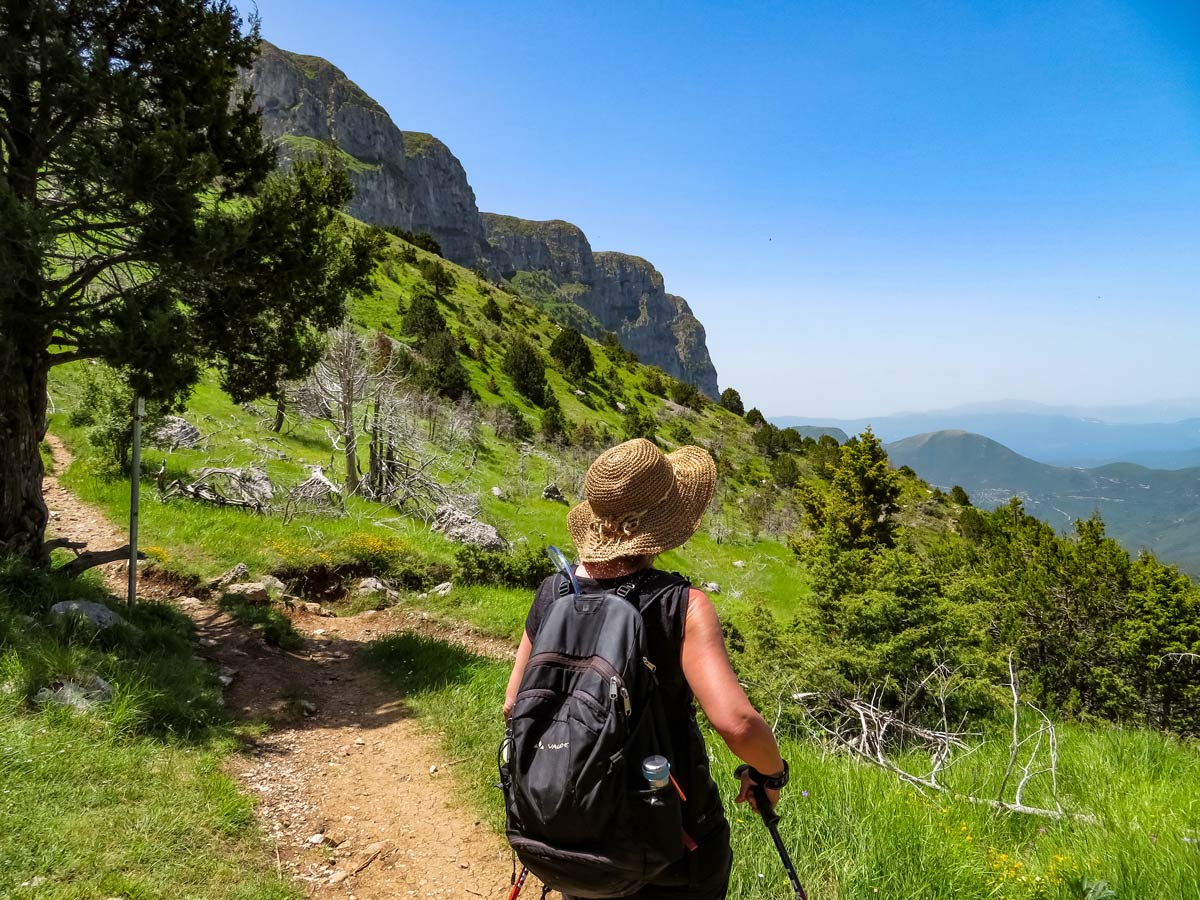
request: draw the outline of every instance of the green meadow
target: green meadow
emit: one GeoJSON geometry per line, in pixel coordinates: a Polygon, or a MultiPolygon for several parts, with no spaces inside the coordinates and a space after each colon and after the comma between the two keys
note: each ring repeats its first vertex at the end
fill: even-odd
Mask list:
{"type": "MultiPolygon", "coordinates": [[[[1060,726],[1059,797],[1068,809],[1094,817],[1090,822],[1009,813],[935,792],[922,793],[886,772],[845,756],[829,754],[810,741],[783,733],[781,744],[793,774],[779,805],[782,833],[810,897],[867,900],[878,898],[1089,898],[1110,897],[1170,900],[1200,896],[1200,755],[1179,740],[1152,732],[1060,726]]],[[[370,659],[429,724],[438,730],[451,755],[472,760],[460,773],[471,800],[499,828],[503,815],[494,757],[503,730],[499,711],[510,667],[422,637],[399,635],[377,641],[370,659]]],[[[733,806],[735,760],[710,730],[707,735],[714,774],[726,799],[736,855],[730,897],[742,898],[790,896],[790,888],[767,832],[750,809],[733,806]]],[[[994,796],[1007,761],[1007,736],[997,728],[987,734],[981,749],[952,768],[945,782],[961,795],[994,796]]],[[[1030,792],[1028,801],[1047,800],[1044,789],[1030,792]]]]}
{"type": "MultiPolygon", "coordinates": [[[[541,498],[552,481],[573,501],[580,497],[585,466],[598,450],[645,426],[667,451],[685,440],[705,443],[716,456],[722,484],[699,533],[683,548],[661,557],[659,565],[720,588],[712,594],[732,637],[755,633],[766,615],[794,642],[823,651],[818,584],[829,585],[830,569],[809,548],[795,488],[829,498],[838,449],[810,442],[798,450],[777,430],[755,425],[711,402],[675,403],[659,374],[591,340],[595,371],[581,381],[551,361],[545,372],[549,393],[567,421],[567,440],[548,440],[537,434],[546,411],[518,391],[503,362],[512,333],[521,334],[545,357],[559,327],[536,304],[446,262],[452,284],[437,301],[476,400],[467,406],[427,397],[412,418],[414,452],[433,460],[437,479],[510,542],[514,550],[479,561],[428,527],[427,509],[346,497],[341,511],[257,512],[162,497],[158,485],[188,479],[205,466],[263,468],[281,497],[319,465],[338,484],[344,479],[345,456],[334,444],[332,420],[300,416],[290,408],[281,432],[273,432],[274,402],[235,405],[206,377],[180,413],[201,430],[201,442],[193,449],[146,448],[139,528],[151,571],[193,586],[244,562],[254,577],[275,574],[293,591],[346,615],[385,601],[355,599],[349,589],[357,577],[379,576],[396,589],[397,601],[516,643],[547,543],[569,548],[564,505],[541,498]],[[517,440],[500,421],[502,408],[523,418],[530,434],[517,440]],[[455,585],[445,597],[429,591],[444,580],[455,585]],[[503,324],[483,312],[495,300],[503,324]],[[466,410],[467,427],[450,424],[466,410]]],[[[1007,761],[1007,733],[998,717],[973,723],[977,748],[943,774],[950,793],[921,792],[893,774],[837,752],[786,723],[779,733],[795,775],[781,808],[785,836],[813,898],[1172,898],[1200,897],[1200,755],[1192,741],[1147,730],[1067,717],[1059,721],[1058,798],[1071,815],[1057,819],[1006,812],[964,798],[994,798],[1007,761]]],[[[36,813],[12,824],[18,850],[0,874],[18,884],[53,868],[35,848],[57,843],[83,860],[105,855],[99,870],[147,886],[144,897],[172,878],[199,885],[189,896],[269,897],[290,895],[263,865],[245,798],[217,769],[234,738],[213,709],[198,723],[178,710],[178,698],[213,689],[198,672],[185,688],[138,673],[128,699],[101,722],[37,710],[20,691],[12,694],[3,720],[14,748],[38,739],[64,753],[84,736],[102,750],[78,778],[27,750],[13,756],[35,760],[3,775],[36,813]],[[149,832],[184,783],[188,826],[202,836],[188,872],[177,874],[153,852],[114,836],[149,832]],[[70,810],[95,806],[116,801],[126,816],[111,840],[89,833],[70,810]],[[123,793],[96,792],[134,764],[156,774],[123,793]]],[[[494,763],[506,666],[408,634],[376,641],[368,655],[454,755],[473,761],[457,769],[465,801],[501,826],[494,763]]],[[[61,482],[120,525],[128,523],[129,487],[78,415],[88,371],[73,364],[55,378],[53,430],[76,456],[61,482]]],[[[352,323],[364,339],[379,332],[420,352],[421,338],[403,332],[405,306],[425,287],[431,256],[393,237],[370,296],[353,307],[352,323]]],[[[905,552],[916,558],[969,558],[960,505],[901,470],[893,511],[905,552]]],[[[788,889],[766,832],[747,810],[730,808],[737,859],[731,897],[782,896],[788,889]]],[[[65,665],[45,663],[48,654],[101,653],[49,634],[24,644],[11,631],[0,650],[26,685],[65,665]]],[[[228,608],[284,646],[291,639],[283,607],[267,611],[228,608]]],[[[731,799],[734,761],[710,734],[714,771],[731,799]]],[[[1050,804],[1044,778],[1032,782],[1025,802],[1050,804]]],[[[949,583],[956,597],[976,587],[959,569],[949,583]]],[[[134,665],[119,647],[102,650],[112,666],[134,665]]],[[[150,607],[178,636],[185,629],[160,607],[150,607]]],[[[897,760],[918,772],[920,756],[901,751],[897,760]]],[[[357,456],[363,471],[370,463],[365,438],[357,456]]]]}
{"type": "Polygon", "coordinates": [[[243,735],[226,723],[216,675],[194,657],[191,622],[168,606],[148,603],[127,610],[108,595],[94,576],[75,581],[47,577],[7,563],[0,565],[0,841],[0,896],[63,900],[170,897],[221,900],[297,900],[302,893],[279,877],[253,817],[254,800],[223,770],[223,761],[238,748],[243,735]],[[97,675],[113,687],[112,701],[85,712],[38,702],[36,692],[52,681],[97,675]],[[45,614],[51,604],[67,598],[104,602],[120,609],[128,624],[100,633],[50,620],[45,614]]]}

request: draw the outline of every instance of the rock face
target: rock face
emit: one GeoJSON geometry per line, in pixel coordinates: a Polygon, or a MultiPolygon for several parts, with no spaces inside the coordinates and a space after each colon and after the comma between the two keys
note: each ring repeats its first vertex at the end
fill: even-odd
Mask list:
{"type": "Polygon", "coordinates": [[[718,395],[717,376],[705,343],[704,330],[682,298],[665,293],[662,276],[647,260],[621,253],[594,253],[583,231],[562,219],[539,222],[479,211],[463,167],[444,144],[429,134],[400,130],[380,105],[324,58],[289,53],[264,41],[256,65],[242,74],[242,84],[253,90],[267,136],[277,140],[283,163],[322,151],[331,152],[344,163],[356,190],[348,211],[365,222],[433,234],[447,259],[466,267],[485,266],[492,274],[510,277],[518,272],[545,273],[562,299],[584,310],[573,322],[598,339],[602,330],[615,332],[621,343],[643,361],[695,385],[712,398],[718,395]]]}
{"type": "Polygon", "coordinates": [[[577,226],[561,220],[533,221],[492,213],[482,213],[481,217],[493,265],[506,278],[518,271],[547,271],[556,284],[591,284],[595,282],[596,272],[592,249],[584,233],[577,226]]]}
{"type": "Polygon", "coordinates": [[[694,384],[714,400],[718,395],[717,375],[707,349],[705,331],[683,298],[665,292],[663,276],[646,259],[618,252],[593,252],[587,238],[578,227],[560,220],[537,222],[484,212],[482,218],[491,252],[490,264],[507,278],[519,271],[546,272],[571,300],[590,314],[600,329],[616,333],[622,345],[636,354],[640,361],[660,367],[675,378],[694,384]]]}
{"type": "Polygon", "coordinates": [[[322,58],[289,53],[263,41],[261,53],[253,68],[242,75],[243,84],[254,91],[267,137],[278,139],[281,158],[285,161],[324,149],[333,151],[345,164],[356,191],[348,209],[353,216],[373,224],[394,226],[416,232],[427,231],[437,239],[446,258],[461,265],[476,266],[485,255],[486,246],[478,209],[463,167],[443,143],[427,133],[400,131],[383,108],[334,66],[322,58]]]}

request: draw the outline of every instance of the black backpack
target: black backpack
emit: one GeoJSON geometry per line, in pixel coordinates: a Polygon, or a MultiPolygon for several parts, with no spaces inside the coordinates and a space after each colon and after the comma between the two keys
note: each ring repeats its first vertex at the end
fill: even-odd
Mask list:
{"type": "Polygon", "coordinates": [[[506,834],[518,857],[548,888],[579,897],[610,898],[633,894],[685,852],[681,799],[674,783],[652,790],[641,772],[644,758],[656,754],[675,760],[659,695],[654,663],[649,659],[639,595],[658,573],[645,573],[611,591],[574,595],[566,578],[557,575],[556,594],[538,628],[511,713],[500,755],[501,783],[506,795],[506,834]]]}

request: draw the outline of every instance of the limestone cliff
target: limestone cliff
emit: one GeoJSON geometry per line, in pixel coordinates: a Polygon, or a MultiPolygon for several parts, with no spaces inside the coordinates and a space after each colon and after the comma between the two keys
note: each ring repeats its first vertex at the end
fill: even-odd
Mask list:
{"type": "Polygon", "coordinates": [[[344,163],[356,190],[348,211],[365,222],[430,233],[437,239],[447,259],[470,268],[484,264],[491,274],[509,277],[528,272],[515,282],[541,294],[554,294],[549,302],[559,318],[598,338],[602,330],[611,331],[644,362],[660,367],[673,376],[694,384],[711,397],[717,397],[717,376],[705,344],[704,330],[682,298],[665,293],[662,275],[646,260],[618,253],[594,253],[584,233],[576,225],[560,220],[535,222],[504,215],[481,214],[462,166],[445,145],[429,134],[399,130],[384,109],[336,67],[322,58],[291,53],[263,41],[260,57],[242,76],[243,84],[253,90],[267,136],[277,141],[283,162],[320,151],[331,152],[344,163]]]}
{"type": "Polygon", "coordinates": [[[616,333],[622,345],[636,354],[641,361],[660,367],[674,377],[694,384],[713,399],[718,395],[717,375],[706,346],[704,330],[683,298],[665,293],[663,276],[645,259],[619,252],[593,252],[585,235],[577,226],[558,220],[537,222],[483,212],[482,217],[489,245],[492,249],[491,265],[508,278],[519,272],[544,272],[563,290],[560,295],[583,308],[602,329],[616,333]]]}
{"type": "Polygon", "coordinates": [[[263,41],[261,53],[253,68],[243,74],[243,83],[254,91],[266,135],[279,141],[280,155],[285,160],[326,147],[343,160],[356,190],[348,211],[363,221],[433,234],[448,259],[465,266],[476,266],[486,254],[486,242],[475,198],[462,166],[445,145],[427,133],[400,131],[382,107],[324,58],[289,53],[263,41]]]}
{"type": "Polygon", "coordinates": [[[592,250],[586,236],[576,225],[560,220],[538,221],[525,220],[516,217],[485,212],[481,214],[487,241],[491,249],[491,262],[501,275],[509,277],[517,271],[547,271],[557,284],[583,283],[588,285],[596,278],[592,250]]]}

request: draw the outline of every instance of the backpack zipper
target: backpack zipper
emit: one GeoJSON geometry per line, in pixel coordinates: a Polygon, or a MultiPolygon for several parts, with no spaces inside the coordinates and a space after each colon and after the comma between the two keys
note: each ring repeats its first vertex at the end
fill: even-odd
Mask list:
{"type": "Polygon", "coordinates": [[[528,661],[527,667],[543,665],[553,665],[576,670],[594,670],[609,681],[609,699],[615,701],[619,695],[623,701],[624,712],[627,717],[632,716],[632,704],[630,696],[619,673],[608,661],[599,656],[579,658],[552,651],[545,651],[533,655],[528,661]]]}
{"type": "MultiPolygon", "coordinates": [[[[523,698],[534,696],[554,698],[558,698],[562,696],[558,691],[542,688],[526,688],[518,693],[516,700],[519,701],[523,698]]],[[[585,692],[572,692],[571,696],[591,707],[602,716],[605,711],[603,705],[590,695],[585,692]]]]}
{"type": "Polygon", "coordinates": [[[625,715],[628,717],[632,715],[632,706],[630,696],[624,685],[617,676],[613,676],[610,680],[610,685],[609,698],[615,703],[619,692],[623,700],[625,715]]]}

